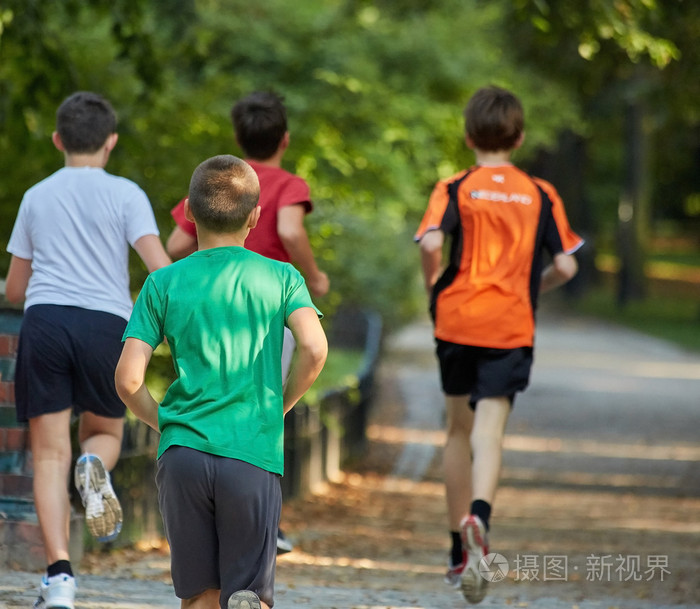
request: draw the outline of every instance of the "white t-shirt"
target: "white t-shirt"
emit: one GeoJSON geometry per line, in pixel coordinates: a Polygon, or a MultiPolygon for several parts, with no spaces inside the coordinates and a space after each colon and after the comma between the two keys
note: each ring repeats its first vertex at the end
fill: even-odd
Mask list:
{"type": "Polygon", "coordinates": [[[150,202],[143,190],[130,180],[112,175],[100,168],[88,167],[64,167],[26,191],[7,247],[8,252],[17,257],[32,260],[32,273],[26,293],[25,309],[36,304],[49,304],[73,306],[115,314],[128,320],[132,307],[129,285],[128,262],[129,246],[145,235],[159,234],[150,202]]]}

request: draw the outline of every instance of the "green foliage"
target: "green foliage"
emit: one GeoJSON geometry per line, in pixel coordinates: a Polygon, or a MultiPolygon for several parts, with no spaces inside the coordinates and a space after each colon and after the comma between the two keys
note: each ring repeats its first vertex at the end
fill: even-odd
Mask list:
{"type": "Polygon", "coordinates": [[[611,217],[614,224],[623,170],[621,149],[623,140],[622,123],[625,107],[631,103],[642,104],[645,112],[644,129],[649,139],[652,205],[655,218],[681,218],[691,216],[693,197],[700,196],[700,173],[697,160],[700,147],[700,114],[696,100],[700,92],[700,51],[696,41],[700,33],[700,4],[683,0],[660,1],[656,0],[595,0],[587,3],[576,0],[517,0],[507,4],[504,23],[517,45],[519,60],[532,65],[547,65],[558,81],[568,83],[566,89],[576,92],[587,119],[584,127],[577,125],[574,130],[587,138],[591,160],[589,177],[590,197],[607,231],[611,217]]]}
{"type": "MultiPolygon", "coordinates": [[[[515,64],[502,29],[503,6],[474,0],[450,0],[389,2],[310,0],[294,3],[276,0],[256,4],[239,0],[140,1],[70,0],[60,3],[0,0],[0,93],[0,207],[2,236],[7,240],[22,192],[62,164],[50,141],[55,107],[75,89],[93,89],[106,95],[118,110],[120,138],[107,170],[136,180],[149,194],[162,231],[167,236],[173,225],[168,211],[186,193],[192,169],[206,157],[226,152],[241,154],[233,140],[229,112],[234,100],[254,89],[271,89],[285,95],[293,140],[284,165],[309,180],[316,209],[308,221],[314,250],[331,277],[331,294],[318,304],[330,314],[343,303],[379,309],[388,325],[397,324],[425,305],[417,277],[420,262],[412,238],[434,182],[473,161],[463,142],[462,108],[474,89],[492,82],[518,91],[529,114],[528,143],[520,159],[553,142],[560,127],[579,118],[573,94],[540,71],[515,64]],[[542,90],[557,98],[556,112],[542,90]]],[[[133,286],[137,290],[146,272],[133,256],[133,286]]]]}

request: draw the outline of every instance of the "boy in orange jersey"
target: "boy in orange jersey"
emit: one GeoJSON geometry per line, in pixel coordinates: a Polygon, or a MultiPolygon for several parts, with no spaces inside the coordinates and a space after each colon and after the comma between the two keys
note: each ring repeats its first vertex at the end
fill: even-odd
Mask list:
{"type": "Polygon", "coordinates": [[[526,174],[510,163],[510,154],[524,142],[524,113],[520,102],[510,91],[488,86],[476,92],[465,109],[466,144],[475,151],[476,165],[436,184],[415,238],[419,242],[426,289],[429,295],[447,415],[447,437],[443,462],[452,550],[445,582],[461,589],[468,603],[478,603],[485,597],[487,581],[479,575],[479,562],[489,553],[487,538],[491,508],[500,476],[503,432],[517,392],[526,389],[531,368],[535,327],[534,315],[538,294],[564,284],[576,274],[578,266],[573,254],[584,241],[570,229],[561,199],[551,184],[526,174]],[[451,241],[447,266],[442,269],[442,253],[446,235],[451,241]],[[552,262],[544,268],[543,253],[551,255],[552,262]]]}

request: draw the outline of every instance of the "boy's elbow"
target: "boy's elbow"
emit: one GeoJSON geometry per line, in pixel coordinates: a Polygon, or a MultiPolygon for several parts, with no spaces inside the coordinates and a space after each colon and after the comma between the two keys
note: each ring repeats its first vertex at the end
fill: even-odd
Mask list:
{"type": "Polygon", "coordinates": [[[317,346],[314,353],[314,360],[319,368],[322,368],[325,364],[327,358],[328,352],[328,344],[325,338],[322,343],[317,346]]]}
{"type": "Polygon", "coordinates": [[[23,290],[16,290],[9,286],[6,286],[5,293],[5,298],[9,303],[14,304],[19,304],[23,302],[25,298],[25,294],[23,290]]]}
{"type": "Polygon", "coordinates": [[[559,276],[563,282],[568,282],[578,273],[578,264],[575,257],[572,255],[563,255],[556,258],[555,263],[555,267],[559,276]]]}
{"type": "Polygon", "coordinates": [[[115,389],[120,399],[128,406],[130,400],[136,393],[142,385],[143,381],[132,375],[123,367],[118,365],[115,372],[115,389]]]}
{"type": "Polygon", "coordinates": [[[444,236],[442,232],[438,230],[431,230],[422,237],[419,242],[419,247],[423,256],[427,256],[429,257],[441,254],[444,241],[444,236]]]}
{"type": "Polygon", "coordinates": [[[310,368],[320,371],[325,364],[328,353],[328,344],[324,333],[313,341],[308,342],[304,347],[308,363],[310,368]]]}
{"type": "Polygon", "coordinates": [[[300,228],[292,226],[288,226],[283,228],[278,228],[278,235],[283,245],[287,250],[292,249],[300,243],[304,241],[304,238],[309,239],[303,227],[300,228]]]}

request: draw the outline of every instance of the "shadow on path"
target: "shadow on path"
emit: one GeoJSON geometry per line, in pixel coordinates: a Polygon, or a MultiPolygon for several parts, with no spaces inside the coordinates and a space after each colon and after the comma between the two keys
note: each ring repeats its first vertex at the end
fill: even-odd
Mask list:
{"type": "MultiPolygon", "coordinates": [[[[488,597],[478,607],[531,607],[539,609],[627,609],[700,608],[700,446],[698,441],[700,390],[700,355],[685,353],[665,343],[601,323],[548,314],[541,315],[535,365],[529,390],[517,400],[507,431],[502,482],[494,507],[491,549],[506,558],[510,571],[503,581],[491,584],[488,597]]],[[[466,607],[461,594],[443,585],[448,543],[440,463],[443,440],[443,410],[429,322],[415,323],[388,340],[377,379],[378,392],[371,415],[366,453],[335,480],[308,497],[284,503],[282,527],[295,543],[295,550],[278,560],[276,609],[429,609],[466,607]]],[[[173,609],[179,606],[170,588],[167,554],[133,552],[93,558],[95,576],[83,565],[76,609],[173,609]]],[[[0,609],[29,608],[35,597],[37,574],[0,573],[0,609]]]]}

